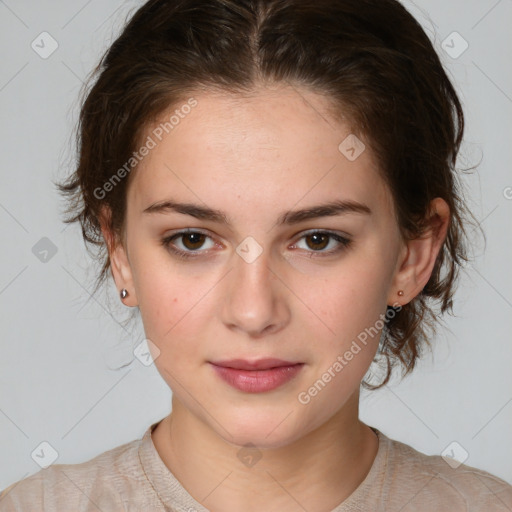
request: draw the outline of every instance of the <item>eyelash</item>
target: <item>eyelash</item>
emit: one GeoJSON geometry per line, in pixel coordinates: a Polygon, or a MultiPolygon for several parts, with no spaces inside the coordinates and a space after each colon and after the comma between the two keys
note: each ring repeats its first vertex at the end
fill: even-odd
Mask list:
{"type": "MultiPolygon", "coordinates": [[[[337,248],[326,251],[315,251],[311,250],[311,257],[318,257],[317,254],[321,257],[326,257],[340,252],[348,248],[351,244],[352,240],[330,231],[314,230],[305,233],[298,239],[317,234],[326,235],[340,244],[337,248]]],[[[200,248],[196,251],[183,251],[172,246],[171,241],[189,234],[200,234],[212,238],[207,234],[197,230],[184,230],[163,238],[161,242],[164,247],[178,257],[185,260],[198,257],[197,255],[193,255],[195,252],[200,253],[200,248]]]]}

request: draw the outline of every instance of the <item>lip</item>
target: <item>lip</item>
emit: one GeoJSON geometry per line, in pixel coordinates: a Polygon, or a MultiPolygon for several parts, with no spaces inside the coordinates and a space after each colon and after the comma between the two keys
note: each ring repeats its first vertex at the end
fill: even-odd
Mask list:
{"type": "Polygon", "coordinates": [[[265,358],[252,361],[241,359],[236,359],[221,361],[214,361],[210,363],[216,366],[243,370],[266,370],[278,367],[286,367],[295,365],[301,363],[296,361],[289,361],[273,358],[265,358]]]}
{"type": "Polygon", "coordinates": [[[214,363],[210,363],[218,376],[231,386],[241,391],[251,393],[258,393],[271,391],[281,386],[296,376],[305,364],[273,359],[263,359],[256,361],[234,360],[214,363]],[[238,368],[241,366],[245,368],[238,368]]]}

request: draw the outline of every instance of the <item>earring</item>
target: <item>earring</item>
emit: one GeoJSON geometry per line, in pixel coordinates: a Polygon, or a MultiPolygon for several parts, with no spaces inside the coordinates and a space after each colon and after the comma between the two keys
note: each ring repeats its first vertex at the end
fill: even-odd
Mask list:
{"type": "Polygon", "coordinates": [[[120,296],[122,300],[123,299],[127,297],[128,296],[128,292],[127,290],[123,288],[120,292],[120,296]]]}
{"type": "Polygon", "coordinates": [[[404,291],[402,290],[400,290],[397,292],[398,296],[402,296],[404,295],[404,291]]]}

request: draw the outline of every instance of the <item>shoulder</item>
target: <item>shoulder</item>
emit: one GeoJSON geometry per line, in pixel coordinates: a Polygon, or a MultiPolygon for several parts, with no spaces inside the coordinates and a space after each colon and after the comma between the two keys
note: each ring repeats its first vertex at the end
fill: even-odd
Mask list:
{"type": "Polygon", "coordinates": [[[97,506],[100,502],[103,510],[126,510],[122,505],[122,496],[130,494],[130,488],[139,489],[144,480],[137,450],[142,440],[138,439],[104,452],[85,462],[77,464],[54,464],[24,479],[10,485],[0,493],[0,511],[10,512],[35,509],[53,511],[68,509],[84,511],[97,510],[97,506]]]}
{"type": "Polygon", "coordinates": [[[426,455],[406,444],[389,438],[380,433],[381,439],[387,446],[387,453],[383,493],[393,499],[403,512],[412,511],[432,510],[436,508],[449,509],[454,512],[474,512],[484,510],[490,512],[512,511],[512,485],[497,477],[483,470],[445,458],[439,455],[426,455]]]}

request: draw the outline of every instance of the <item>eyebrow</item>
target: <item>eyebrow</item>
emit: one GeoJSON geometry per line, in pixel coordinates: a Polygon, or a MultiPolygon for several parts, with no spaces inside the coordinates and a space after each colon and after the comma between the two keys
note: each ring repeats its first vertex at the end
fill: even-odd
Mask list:
{"type": "MultiPolygon", "coordinates": [[[[355,213],[371,215],[372,213],[369,207],[356,201],[348,200],[337,200],[327,203],[309,207],[298,210],[284,212],[279,218],[277,224],[280,225],[294,225],[310,219],[327,216],[335,216],[350,213],[355,213]]],[[[147,214],[152,214],[157,213],[162,214],[173,212],[191,216],[198,219],[210,221],[223,224],[230,225],[230,221],[224,212],[214,209],[191,203],[182,203],[170,200],[165,200],[153,204],[144,209],[142,213],[147,214]]]]}

